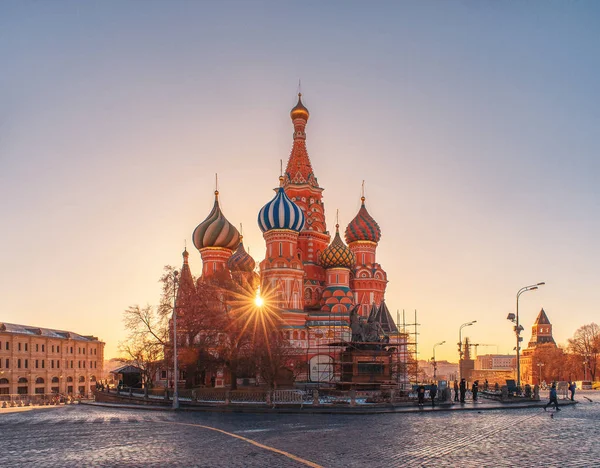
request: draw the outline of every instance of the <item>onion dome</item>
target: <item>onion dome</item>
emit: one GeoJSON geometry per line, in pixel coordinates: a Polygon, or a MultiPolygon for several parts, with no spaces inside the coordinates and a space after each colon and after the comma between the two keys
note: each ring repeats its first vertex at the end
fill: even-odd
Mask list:
{"type": "Polygon", "coordinates": [[[345,232],[345,238],[347,243],[349,244],[356,241],[369,241],[378,243],[381,237],[381,231],[379,226],[375,220],[371,216],[368,212],[365,206],[365,199],[364,195],[361,199],[361,207],[357,215],[348,225],[345,232]]]}
{"type": "Polygon", "coordinates": [[[303,104],[301,100],[302,93],[298,93],[298,102],[295,107],[291,109],[290,115],[292,120],[301,119],[307,121],[309,118],[309,112],[307,108],[303,104]]]}
{"type": "Polygon", "coordinates": [[[261,209],[258,216],[258,223],[259,227],[263,233],[275,229],[285,229],[300,232],[304,226],[305,218],[302,209],[291,200],[284,191],[283,187],[279,187],[274,198],[261,209]]]}
{"type": "Polygon", "coordinates": [[[246,251],[243,244],[241,237],[240,242],[236,250],[227,261],[227,265],[230,271],[251,272],[253,271],[256,265],[254,260],[246,251]]]}
{"type": "Polygon", "coordinates": [[[355,255],[343,242],[339,234],[339,225],[336,225],[336,234],[332,242],[322,253],[320,259],[321,265],[325,268],[353,268],[356,262],[355,255]]]}
{"type": "Polygon", "coordinates": [[[206,219],[195,228],[192,235],[193,243],[198,250],[210,247],[219,247],[234,250],[238,245],[240,241],[240,234],[236,228],[226,219],[221,210],[219,205],[218,196],[219,192],[215,190],[215,202],[212,210],[206,219]]]}

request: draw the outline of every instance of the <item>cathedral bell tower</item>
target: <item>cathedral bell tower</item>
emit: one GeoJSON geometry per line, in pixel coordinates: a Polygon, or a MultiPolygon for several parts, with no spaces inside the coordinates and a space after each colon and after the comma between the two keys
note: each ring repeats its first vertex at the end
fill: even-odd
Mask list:
{"type": "Polygon", "coordinates": [[[309,110],[303,105],[300,92],[296,106],[291,110],[290,115],[294,128],[292,150],[284,173],[283,186],[288,197],[303,210],[306,220],[304,227],[299,233],[298,242],[298,251],[306,273],[303,290],[304,304],[307,309],[319,309],[321,298],[325,284],[325,271],[319,263],[320,254],[329,246],[330,236],[326,228],[322,193],[323,189],[319,186],[309,158],[306,146],[306,125],[309,118],[309,110]]]}

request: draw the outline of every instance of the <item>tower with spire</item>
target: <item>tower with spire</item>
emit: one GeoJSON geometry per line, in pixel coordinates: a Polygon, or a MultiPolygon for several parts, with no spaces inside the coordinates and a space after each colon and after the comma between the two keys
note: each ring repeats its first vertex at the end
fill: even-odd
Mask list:
{"type": "Polygon", "coordinates": [[[321,298],[325,284],[325,272],[319,261],[320,255],[328,246],[330,238],[326,225],[322,195],[323,189],[319,185],[308,154],[306,144],[306,126],[310,115],[308,110],[302,102],[302,94],[298,92],[298,100],[290,115],[294,128],[292,148],[283,177],[283,187],[288,197],[301,208],[305,216],[305,224],[298,237],[298,250],[305,272],[303,292],[305,308],[315,310],[320,308],[321,298]]]}
{"type": "Polygon", "coordinates": [[[556,349],[557,345],[553,337],[552,330],[552,325],[543,307],[538,314],[532,326],[532,333],[531,338],[526,349],[524,349],[520,357],[521,378],[522,382],[534,384],[539,382],[539,373],[537,351],[545,348],[556,349]]]}

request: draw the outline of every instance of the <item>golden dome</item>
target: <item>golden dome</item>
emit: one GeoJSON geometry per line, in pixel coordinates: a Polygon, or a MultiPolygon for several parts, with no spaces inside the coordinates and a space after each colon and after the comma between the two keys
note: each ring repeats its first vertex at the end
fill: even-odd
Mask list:
{"type": "Polygon", "coordinates": [[[303,104],[301,100],[302,93],[298,93],[298,102],[295,107],[291,110],[290,115],[292,120],[301,119],[307,121],[309,117],[309,112],[307,108],[303,104]]]}

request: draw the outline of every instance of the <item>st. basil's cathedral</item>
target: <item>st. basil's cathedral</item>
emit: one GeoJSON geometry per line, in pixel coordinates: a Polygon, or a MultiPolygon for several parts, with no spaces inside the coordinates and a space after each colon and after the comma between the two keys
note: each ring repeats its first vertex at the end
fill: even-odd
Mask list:
{"type": "MultiPolygon", "coordinates": [[[[218,272],[228,271],[234,280],[258,285],[261,291],[272,291],[270,305],[281,311],[284,331],[292,344],[305,352],[310,365],[309,381],[336,380],[334,365],[337,350],[327,345],[333,342],[349,342],[351,338],[350,319],[351,311],[355,310],[364,322],[372,323],[388,343],[399,343],[401,336],[385,303],[387,275],[376,259],[377,247],[381,237],[381,228],[366,209],[364,193],[359,211],[344,231],[345,244],[337,224],[332,241],[326,224],[323,195],[309,157],[306,145],[306,128],[310,113],[303,103],[299,92],[297,104],[290,113],[294,129],[292,150],[274,197],[258,211],[258,224],[266,243],[265,258],[260,263],[257,277],[255,261],[245,250],[240,233],[232,223],[227,220],[221,210],[217,190],[212,211],[193,231],[193,243],[200,253],[202,260],[202,279],[207,279],[218,272]]],[[[191,276],[188,261],[188,253],[184,251],[184,261],[181,280],[190,282],[191,276]]]]}

